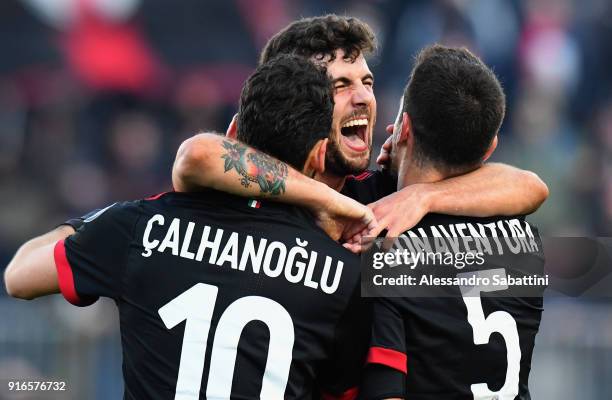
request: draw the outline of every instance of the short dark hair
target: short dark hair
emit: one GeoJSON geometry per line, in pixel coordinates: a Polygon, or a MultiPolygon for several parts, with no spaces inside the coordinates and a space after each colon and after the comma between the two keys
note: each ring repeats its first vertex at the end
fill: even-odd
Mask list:
{"type": "Polygon", "coordinates": [[[318,140],[327,138],[331,129],[334,103],[331,82],[324,69],[301,57],[293,55],[281,55],[259,66],[244,84],[240,99],[237,126],[239,140],[283,161],[300,170],[303,168],[309,153],[318,140]]]}
{"type": "Polygon", "coordinates": [[[332,61],[335,57],[335,51],[341,48],[349,59],[354,60],[360,53],[367,54],[374,52],[377,46],[374,33],[368,25],[357,18],[340,16],[333,14],[323,16],[304,18],[293,22],[272,37],[265,46],[260,57],[261,64],[280,54],[296,54],[308,58],[319,55],[324,56],[329,56],[332,61]]]}
{"type": "Polygon", "coordinates": [[[493,72],[477,57],[465,48],[451,48],[439,45],[434,45],[425,48],[417,55],[410,79],[404,93],[403,111],[408,113],[411,120],[415,143],[415,157],[419,160],[428,162],[439,168],[447,170],[455,170],[474,166],[480,163],[501,125],[505,111],[505,96],[500,83],[493,72]]]}

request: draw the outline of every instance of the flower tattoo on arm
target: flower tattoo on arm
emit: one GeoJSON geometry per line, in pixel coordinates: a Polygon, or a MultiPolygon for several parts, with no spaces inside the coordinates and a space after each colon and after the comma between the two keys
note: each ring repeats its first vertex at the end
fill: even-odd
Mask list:
{"type": "Polygon", "coordinates": [[[256,150],[249,150],[246,145],[239,142],[234,142],[227,140],[223,140],[223,146],[227,152],[220,157],[224,160],[224,172],[235,170],[241,177],[240,182],[247,189],[253,182],[259,185],[261,193],[273,195],[282,195],[285,191],[285,181],[288,175],[288,166],[284,163],[256,150]]]}

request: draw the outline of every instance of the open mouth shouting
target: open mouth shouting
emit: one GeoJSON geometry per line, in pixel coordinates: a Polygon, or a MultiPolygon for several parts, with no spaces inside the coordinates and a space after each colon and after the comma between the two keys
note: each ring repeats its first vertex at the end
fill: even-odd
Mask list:
{"type": "Polygon", "coordinates": [[[368,150],[368,140],[367,135],[369,119],[367,116],[358,116],[350,119],[341,125],[340,131],[343,143],[352,150],[356,152],[362,152],[368,150]]]}

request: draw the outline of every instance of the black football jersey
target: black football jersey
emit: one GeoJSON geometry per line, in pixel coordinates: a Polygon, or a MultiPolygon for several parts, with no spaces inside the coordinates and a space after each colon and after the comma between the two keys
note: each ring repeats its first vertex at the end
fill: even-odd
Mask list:
{"type": "Polygon", "coordinates": [[[66,299],[76,305],[89,305],[101,296],[113,298],[119,310],[126,399],[310,399],[320,395],[354,397],[367,350],[371,321],[359,295],[359,260],[328,237],[315,226],[310,215],[302,209],[275,203],[263,203],[214,191],[198,193],[168,193],[137,201],[114,204],[88,218],[75,234],[56,244],[55,257],[61,291],[66,299]]]}
{"type": "Polygon", "coordinates": [[[397,188],[397,178],[386,171],[380,171],[368,170],[358,175],[347,177],[341,193],[363,204],[368,204],[376,201],[383,197],[395,192],[397,188]]]}
{"type": "MultiPolygon", "coordinates": [[[[450,287],[444,290],[457,291],[453,295],[436,297],[379,297],[374,299],[372,336],[365,376],[361,389],[361,399],[379,399],[398,397],[414,400],[490,400],[530,400],[528,382],[535,339],[539,326],[543,309],[543,287],[534,287],[527,298],[504,294],[503,284],[499,292],[483,293],[468,296],[461,287],[450,287]]],[[[440,232],[452,232],[455,238],[459,229],[469,232],[485,233],[481,236],[501,236],[526,233],[532,236],[534,246],[521,248],[504,259],[513,265],[493,265],[487,261],[482,266],[480,274],[484,276],[495,270],[510,275],[511,268],[529,264],[530,271],[543,275],[544,257],[537,229],[520,217],[471,218],[429,214],[417,226],[406,232],[421,237],[439,237],[440,232]]],[[[461,276],[461,269],[450,268],[452,275],[461,276]]]]}

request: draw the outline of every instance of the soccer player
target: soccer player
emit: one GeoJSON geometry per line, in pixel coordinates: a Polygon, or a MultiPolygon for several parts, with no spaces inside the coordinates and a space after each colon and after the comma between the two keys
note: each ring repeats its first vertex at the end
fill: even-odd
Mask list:
{"type": "MultiPolygon", "coordinates": [[[[113,204],[81,221],[77,219],[23,245],[7,267],[4,278],[8,294],[27,299],[60,292],[70,302],[81,307],[93,303],[101,296],[112,298],[119,309],[126,399],[311,399],[320,389],[332,395],[352,396],[352,387],[356,386],[368,346],[369,321],[359,300],[359,260],[315,226],[307,210],[278,203],[259,202],[211,190],[199,193],[165,193],[143,200],[113,204]]],[[[245,84],[241,95],[239,137],[251,137],[253,145],[266,149],[306,175],[323,174],[333,108],[331,83],[324,71],[299,56],[283,55],[259,66],[245,84]],[[267,147],[280,141],[284,146],[267,147]]],[[[264,154],[248,151],[243,144],[228,139],[222,142],[226,151],[222,160],[226,169],[246,170],[244,185],[255,175],[258,185],[269,187],[271,191],[282,190],[288,165],[264,154]]],[[[350,209],[344,214],[370,226],[374,221],[370,209],[338,193],[335,207],[350,209]]]]}
{"type": "MultiPolygon", "coordinates": [[[[414,225],[428,212],[480,216],[524,214],[534,211],[549,195],[546,186],[535,174],[500,164],[485,164],[470,173],[438,182],[410,185],[395,193],[396,187],[394,179],[382,172],[364,171],[369,164],[373,130],[376,119],[376,101],[373,90],[374,78],[365,59],[376,47],[374,34],[368,25],[355,18],[328,15],[295,21],[271,38],[262,52],[260,61],[264,62],[279,54],[298,54],[326,67],[334,83],[334,110],[332,127],[329,138],[325,172],[313,175],[319,182],[290,169],[282,190],[271,191],[267,186],[243,184],[245,176],[243,171],[225,169],[219,159],[225,152],[223,138],[213,134],[199,134],[185,141],[179,149],[173,171],[174,188],[178,191],[193,191],[205,186],[243,196],[275,197],[279,200],[308,207],[321,219],[328,221],[327,212],[334,203],[325,184],[365,204],[376,202],[371,205],[381,228],[387,228],[389,236],[395,236],[414,225]]],[[[234,119],[227,133],[235,137],[236,123],[234,119]]],[[[286,144],[279,141],[273,145],[281,147],[286,144]]],[[[245,144],[252,144],[248,138],[245,144]]]]}
{"type": "MultiPolygon", "coordinates": [[[[483,236],[483,252],[486,243],[491,243],[490,254],[495,255],[506,247],[505,263],[492,262],[501,258],[485,257],[478,276],[490,278],[491,285],[495,283],[494,275],[498,276],[496,286],[467,288],[451,287],[451,297],[392,297],[375,299],[372,346],[368,355],[369,362],[361,395],[363,399],[401,398],[427,400],[483,399],[520,400],[530,399],[528,380],[535,337],[539,327],[543,304],[542,295],[544,287],[533,287],[529,297],[518,297],[505,287],[501,279],[521,270],[543,273],[543,253],[536,228],[528,223],[523,216],[479,218],[428,213],[422,221],[403,235],[434,238],[443,242],[447,236],[483,236]],[[526,245],[508,251],[507,246],[496,245],[496,237],[522,237],[526,245]]],[[[391,168],[398,173],[398,190],[408,185],[440,181],[448,177],[464,174],[479,167],[497,147],[497,136],[505,111],[505,96],[497,79],[489,68],[465,48],[450,48],[437,45],[423,49],[416,59],[392,132],[391,168]]],[[[461,276],[457,265],[445,266],[436,265],[428,268],[445,268],[451,278],[461,276]]]]}

